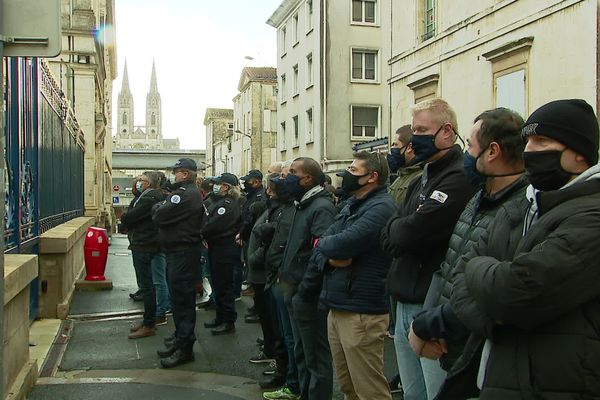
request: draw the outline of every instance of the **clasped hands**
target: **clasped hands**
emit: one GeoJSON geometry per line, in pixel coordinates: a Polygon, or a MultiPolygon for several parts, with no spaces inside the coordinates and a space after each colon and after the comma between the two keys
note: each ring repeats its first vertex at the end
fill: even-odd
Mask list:
{"type": "Polygon", "coordinates": [[[434,360],[437,360],[442,357],[442,355],[448,352],[447,342],[443,339],[433,340],[426,341],[418,337],[415,333],[413,329],[413,325],[411,322],[408,338],[410,344],[412,349],[418,357],[423,357],[434,360]]]}
{"type": "Polygon", "coordinates": [[[352,259],[330,259],[329,258],[328,263],[331,267],[337,268],[341,268],[350,266],[352,263],[352,259]]]}

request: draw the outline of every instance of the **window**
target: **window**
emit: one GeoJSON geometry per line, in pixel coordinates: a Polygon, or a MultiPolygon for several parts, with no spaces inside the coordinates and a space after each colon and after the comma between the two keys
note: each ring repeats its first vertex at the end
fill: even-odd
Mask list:
{"type": "Polygon", "coordinates": [[[424,27],[422,39],[424,41],[434,36],[435,34],[435,0],[422,0],[425,2],[424,9],[424,21],[423,19],[424,27]]]}
{"type": "Polygon", "coordinates": [[[272,95],[276,97],[278,94],[278,90],[277,86],[273,86],[272,89],[272,95]]]}
{"type": "Polygon", "coordinates": [[[306,86],[307,88],[313,85],[313,66],[312,53],[311,53],[307,55],[306,80],[306,86]]]}
{"type": "Polygon", "coordinates": [[[352,81],[376,81],[377,77],[376,75],[377,51],[365,50],[352,50],[352,81]]]}
{"type": "Polygon", "coordinates": [[[306,3],[306,14],[305,12],[306,18],[306,25],[307,33],[311,31],[313,28],[313,0],[307,0],[306,3]]]}
{"type": "Polygon", "coordinates": [[[287,149],[286,148],[286,124],[285,122],[281,122],[280,125],[280,138],[281,136],[280,144],[281,146],[279,147],[283,150],[287,149]]]}
{"type": "Polygon", "coordinates": [[[352,139],[373,138],[378,137],[379,129],[379,106],[352,106],[351,116],[352,132],[352,139]]]}
{"type": "Polygon", "coordinates": [[[293,32],[294,38],[293,45],[296,45],[299,41],[299,18],[298,14],[295,14],[293,17],[293,32]]]}
{"type": "Polygon", "coordinates": [[[313,142],[313,108],[311,108],[306,111],[306,122],[305,120],[306,128],[306,142],[308,143],[313,142]]]}
{"type": "Polygon", "coordinates": [[[496,107],[504,107],[516,111],[522,116],[526,115],[525,69],[519,69],[512,72],[507,73],[503,75],[498,74],[495,79],[495,97],[496,107]]]}
{"type": "Polygon", "coordinates": [[[294,135],[293,145],[294,147],[298,147],[299,145],[299,131],[298,116],[295,116],[291,119],[293,119],[293,123],[294,135]]]}
{"type": "Polygon", "coordinates": [[[155,113],[152,113],[151,116],[151,122],[150,120],[151,125],[156,125],[156,117],[155,113]]]}
{"type": "Polygon", "coordinates": [[[123,115],[123,119],[122,123],[124,124],[128,124],[128,117],[127,112],[124,112],[123,115]]]}
{"type": "Polygon", "coordinates": [[[281,56],[282,57],[286,55],[286,54],[287,48],[286,50],[287,43],[286,45],[287,37],[287,29],[285,25],[281,28],[280,38],[281,56]]]}
{"type": "Polygon", "coordinates": [[[298,64],[297,64],[293,66],[293,96],[299,95],[297,94],[299,93],[298,86],[298,64]]]}
{"type": "Polygon", "coordinates": [[[280,98],[280,102],[283,103],[287,101],[286,96],[286,75],[284,74],[282,75],[281,76],[281,85],[280,98]]]}
{"type": "Polygon", "coordinates": [[[375,17],[376,13],[376,0],[352,0],[352,23],[376,24],[376,19],[375,17]]]}

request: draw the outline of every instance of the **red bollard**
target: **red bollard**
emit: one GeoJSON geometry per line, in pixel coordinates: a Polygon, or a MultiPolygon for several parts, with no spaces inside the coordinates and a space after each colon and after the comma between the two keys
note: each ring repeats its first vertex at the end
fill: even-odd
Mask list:
{"type": "Polygon", "coordinates": [[[108,254],[108,246],[109,244],[106,229],[95,227],[89,227],[86,234],[84,245],[84,255],[86,271],[85,281],[102,281],[106,280],[104,275],[108,254]]]}

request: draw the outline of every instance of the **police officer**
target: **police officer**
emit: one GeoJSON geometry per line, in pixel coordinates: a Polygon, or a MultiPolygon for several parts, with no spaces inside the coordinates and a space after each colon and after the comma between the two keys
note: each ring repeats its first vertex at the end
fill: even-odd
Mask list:
{"type": "Polygon", "coordinates": [[[182,158],[171,168],[175,177],[175,181],[171,186],[171,194],[162,202],[154,206],[153,213],[153,221],[158,225],[160,246],[166,254],[168,283],[171,291],[173,318],[175,326],[174,340],[165,341],[166,349],[158,351],[161,365],[165,368],[169,368],[195,360],[192,347],[196,339],[194,329],[196,320],[195,307],[195,285],[197,278],[197,265],[201,255],[201,244],[202,240],[201,231],[205,215],[201,197],[198,189],[195,183],[197,166],[194,160],[187,158],[182,158]]]}
{"type": "Polygon", "coordinates": [[[235,239],[240,227],[240,209],[238,200],[240,196],[237,177],[229,173],[224,173],[216,179],[213,190],[216,196],[216,200],[207,211],[207,220],[202,230],[202,234],[208,245],[208,250],[213,288],[215,293],[216,315],[214,320],[203,325],[207,328],[212,328],[211,333],[215,335],[225,334],[234,332],[237,315],[235,311],[233,282],[235,265],[240,263],[241,249],[236,243],[235,239]]]}

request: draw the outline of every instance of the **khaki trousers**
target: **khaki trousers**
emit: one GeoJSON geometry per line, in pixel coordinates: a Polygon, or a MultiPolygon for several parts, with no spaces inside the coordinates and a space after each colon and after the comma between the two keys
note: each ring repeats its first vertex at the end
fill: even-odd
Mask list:
{"type": "Polygon", "coordinates": [[[389,314],[378,315],[362,314],[337,310],[331,310],[328,315],[328,338],[339,384],[346,400],[388,400],[392,398],[387,381],[383,372],[383,362],[384,340],[388,328],[389,314]]]}

